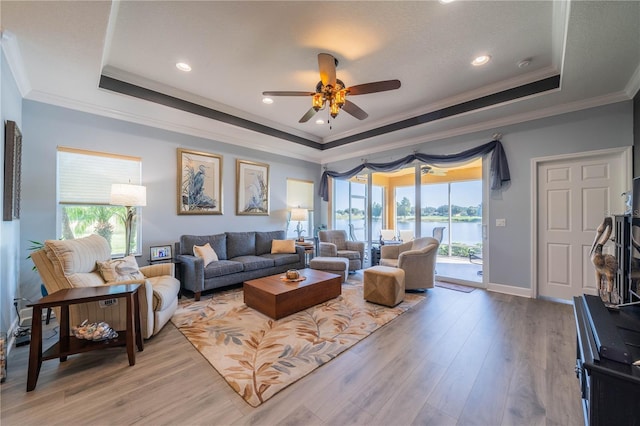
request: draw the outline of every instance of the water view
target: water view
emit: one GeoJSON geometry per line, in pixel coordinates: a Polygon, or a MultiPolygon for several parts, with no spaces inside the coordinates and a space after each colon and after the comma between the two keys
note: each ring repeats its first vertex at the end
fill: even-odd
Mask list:
{"type": "MultiPolygon", "coordinates": [[[[445,227],[442,243],[447,244],[449,240],[449,233],[451,233],[451,242],[469,245],[475,245],[482,242],[482,225],[479,218],[477,222],[453,222],[449,230],[449,223],[445,221],[441,222],[425,221],[421,221],[421,236],[432,236],[433,228],[443,226],[445,227]]],[[[351,220],[354,225],[356,239],[363,241],[366,240],[364,218],[351,220]]],[[[372,238],[375,242],[379,237],[381,227],[380,220],[372,220],[372,238]]],[[[397,230],[410,230],[415,229],[414,221],[398,221],[397,230]]],[[[336,229],[348,229],[348,219],[336,219],[336,229]]]]}

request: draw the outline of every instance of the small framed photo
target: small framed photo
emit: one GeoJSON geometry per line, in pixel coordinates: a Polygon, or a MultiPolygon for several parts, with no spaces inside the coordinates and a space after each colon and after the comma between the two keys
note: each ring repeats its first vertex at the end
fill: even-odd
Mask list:
{"type": "Polygon", "coordinates": [[[172,260],[172,249],[171,245],[166,245],[162,246],[150,246],[150,261],[172,260]]]}

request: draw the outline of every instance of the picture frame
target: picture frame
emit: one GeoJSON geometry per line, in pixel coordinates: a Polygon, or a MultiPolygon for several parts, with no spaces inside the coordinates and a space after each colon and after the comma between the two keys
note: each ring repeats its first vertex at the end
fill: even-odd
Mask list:
{"type": "Polygon", "coordinates": [[[150,261],[153,262],[168,260],[172,260],[172,245],[162,245],[160,246],[150,246],[150,261]]]}
{"type": "Polygon", "coordinates": [[[223,215],[223,190],[222,181],[223,157],[220,155],[178,148],[177,155],[178,164],[177,203],[179,215],[223,215]]]}
{"type": "Polygon", "coordinates": [[[236,215],[269,215],[270,198],[269,189],[269,165],[267,164],[237,159],[236,164],[236,215]]]}
{"type": "Polygon", "coordinates": [[[21,165],[22,135],[15,121],[7,120],[5,124],[4,170],[3,203],[3,221],[9,221],[20,218],[21,173],[21,165]]]}

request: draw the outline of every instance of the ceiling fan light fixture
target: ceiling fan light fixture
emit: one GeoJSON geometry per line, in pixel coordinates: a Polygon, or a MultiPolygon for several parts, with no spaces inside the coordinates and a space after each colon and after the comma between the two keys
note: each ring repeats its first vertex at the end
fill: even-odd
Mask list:
{"type": "Polygon", "coordinates": [[[340,108],[340,106],[333,100],[332,99],[330,106],[330,115],[334,118],[338,115],[340,108]]]}
{"type": "Polygon", "coordinates": [[[312,102],[312,106],[315,111],[316,111],[320,110],[323,106],[324,105],[324,101],[322,93],[317,93],[313,95],[312,102]]]}
{"type": "Polygon", "coordinates": [[[335,103],[339,106],[337,107],[341,107],[345,104],[346,98],[346,89],[345,89],[335,92],[334,99],[335,103]]]}

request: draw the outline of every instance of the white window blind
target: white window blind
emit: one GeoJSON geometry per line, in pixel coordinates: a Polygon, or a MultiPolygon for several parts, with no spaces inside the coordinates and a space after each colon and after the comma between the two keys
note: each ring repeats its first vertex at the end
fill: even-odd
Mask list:
{"type": "Polygon", "coordinates": [[[289,209],[298,207],[313,210],[314,208],[314,185],[313,181],[309,181],[287,178],[287,206],[289,209]]]}
{"type": "Polygon", "coordinates": [[[116,183],[129,183],[137,185],[141,185],[141,158],[109,154],[100,152],[88,151],[62,147],[58,147],[58,200],[60,204],[109,205],[110,198],[111,184],[116,183]]]}

